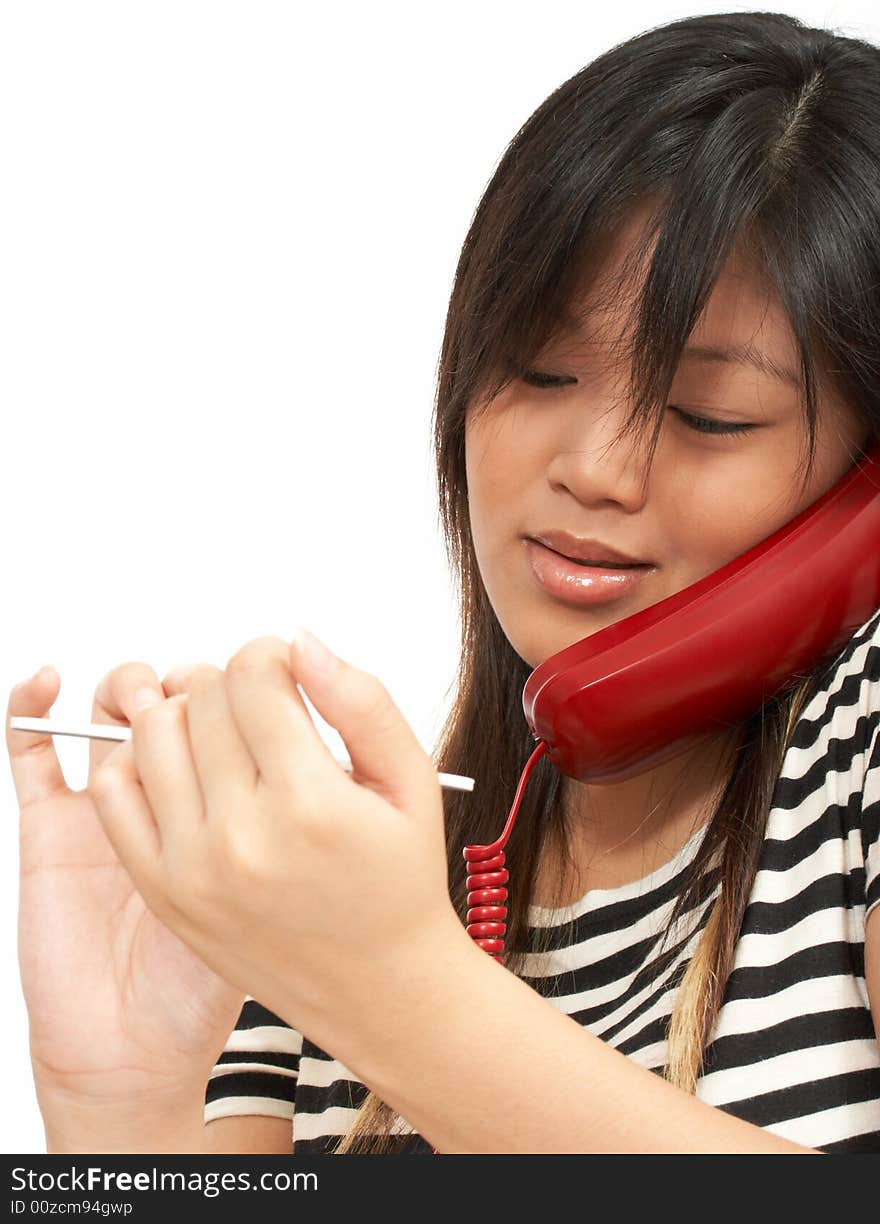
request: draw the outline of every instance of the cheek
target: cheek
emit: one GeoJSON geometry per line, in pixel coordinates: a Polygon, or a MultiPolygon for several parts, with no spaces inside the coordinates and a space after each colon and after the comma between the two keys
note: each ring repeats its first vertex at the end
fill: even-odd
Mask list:
{"type": "Polygon", "coordinates": [[[514,445],[515,440],[510,430],[501,429],[497,422],[484,427],[482,421],[479,427],[472,427],[466,431],[465,451],[467,488],[470,522],[477,550],[484,543],[491,548],[492,538],[504,536],[515,522],[529,478],[522,459],[529,449],[521,444],[514,445]]]}
{"type": "Polygon", "coordinates": [[[796,461],[780,464],[778,447],[769,446],[766,451],[731,457],[728,463],[703,463],[686,478],[680,474],[667,518],[670,525],[669,556],[680,560],[688,583],[696,581],[734,559],[790,521],[813,497],[794,501],[797,490],[796,461]]]}

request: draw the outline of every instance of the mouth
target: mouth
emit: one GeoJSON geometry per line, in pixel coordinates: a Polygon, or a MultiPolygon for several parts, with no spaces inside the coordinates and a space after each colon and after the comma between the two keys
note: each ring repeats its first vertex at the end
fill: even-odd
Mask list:
{"type": "Polygon", "coordinates": [[[549,528],[533,535],[525,535],[525,539],[574,566],[594,570],[627,570],[656,568],[652,562],[640,562],[632,560],[631,554],[602,539],[580,536],[560,528],[549,528]]]}
{"type": "Polygon", "coordinates": [[[539,540],[536,540],[532,537],[526,537],[569,563],[583,568],[600,569],[618,569],[623,570],[651,568],[647,563],[624,563],[601,559],[581,559],[572,557],[553,548],[539,540]]]}
{"type": "Polygon", "coordinates": [[[629,569],[642,568],[647,568],[642,564],[629,563],[631,564],[616,563],[608,561],[594,560],[580,560],[575,558],[569,557],[565,554],[559,553],[555,550],[550,550],[570,563],[585,568],[629,569]]]}
{"type": "Polygon", "coordinates": [[[613,562],[606,560],[575,560],[531,537],[524,537],[527,560],[534,580],[551,596],[566,603],[582,606],[602,604],[634,594],[636,590],[656,568],[653,564],[613,562]]]}

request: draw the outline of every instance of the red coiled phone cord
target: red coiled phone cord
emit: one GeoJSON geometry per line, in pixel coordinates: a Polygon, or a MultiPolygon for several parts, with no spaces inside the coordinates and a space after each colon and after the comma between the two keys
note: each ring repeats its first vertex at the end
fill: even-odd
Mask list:
{"type": "Polygon", "coordinates": [[[507,913],[507,885],[509,874],[505,867],[505,847],[512,831],[525,787],[538,760],[547,750],[546,742],[539,741],[524,767],[505,826],[499,838],[490,845],[473,845],[464,847],[463,856],[467,863],[467,882],[468,904],[466,929],[477,944],[500,963],[503,955],[507,913]]]}
{"type": "Polygon", "coordinates": [[[506,823],[500,837],[489,846],[471,845],[464,848],[463,855],[467,863],[467,881],[468,905],[466,929],[478,945],[500,962],[503,954],[507,912],[506,904],[508,893],[506,885],[510,875],[504,866],[505,856],[504,850],[514,825],[524,790],[534,766],[548,748],[542,740],[532,753],[523,770],[506,823]]]}

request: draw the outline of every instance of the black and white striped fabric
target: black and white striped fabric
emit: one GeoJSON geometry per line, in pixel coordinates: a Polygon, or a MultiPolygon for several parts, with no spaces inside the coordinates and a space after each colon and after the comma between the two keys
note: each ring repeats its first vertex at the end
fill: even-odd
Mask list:
{"type": "MultiPolygon", "coordinates": [[[[824,683],[800,716],[777,782],[760,861],[725,994],[696,1094],[702,1100],[790,1140],[828,1152],[880,1152],[880,1049],[866,989],[864,959],[865,919],[880,900],[880,609],[853,634],[826,670],[824,683]]],[[[592,890],[565,910],[531,907],[531,947],[539,928],[549,928],[550,950],[531,952],[521,977],[551,1003],[642,1066],[661,1073],[666,1060],[666,1029],[679,983],[718,893],[714,878],[701,910],[685,918],[681,936],[660,948],[660,939],[688,864],[697,852],[703,828],[671,860],[646,878],[614,889],[592,890]]],[[[328,1154],[351,1123],[367,1089],[348,1070],[249,997],[206,1086],[205,1121],[234,1114],[274,1116],[292,1120],[291,1142],[297,1154],[328,1154]]],[[[432,1146],[405,1126],[397,1143],[402,1154],[430,1154],[432,1146]]]]}

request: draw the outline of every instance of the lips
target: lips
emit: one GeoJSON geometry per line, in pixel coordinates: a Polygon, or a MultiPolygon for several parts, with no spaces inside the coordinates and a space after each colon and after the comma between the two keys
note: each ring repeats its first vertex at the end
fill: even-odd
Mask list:
{"type": "Polygon", "coordinates": [[[646,564],[611,565],[591,566],[582,561],[570,559],[530,537],[524,537],[526,556],[534,579],[547,593],[564,602],[581,606],[596,605],[619,599],[635,592],[642,583],[648,581],[653,567],[646,564]]]}
{"type": "Polygon", "coordinates": [[[617,569],[641,568],[642,563],[629,563],[615,562],[610,560],[598,558],[581,558],[563,553],[556,549],[550,549],[557,555],[574,564],[586,567],[617,569]]]}
{"type": "Polygon", "coordinates": [[[524,538],[536,542],[571,562],[596,568],[639,568],[651,566],[651,562],[642,561],[596,539],[578,537],[566,531],[557,529],[549,529],[524,538]]]}
{"type": "Polygon", "coordinates": [[[600,568],[623,569],[638,568],[639,566],[634,563],[627,564],[617,563],[595,559],[589,559],[581,560],[577,558],[569,557],[566,554],[556,553],[575,564],[587,567],[600,568]]]}

